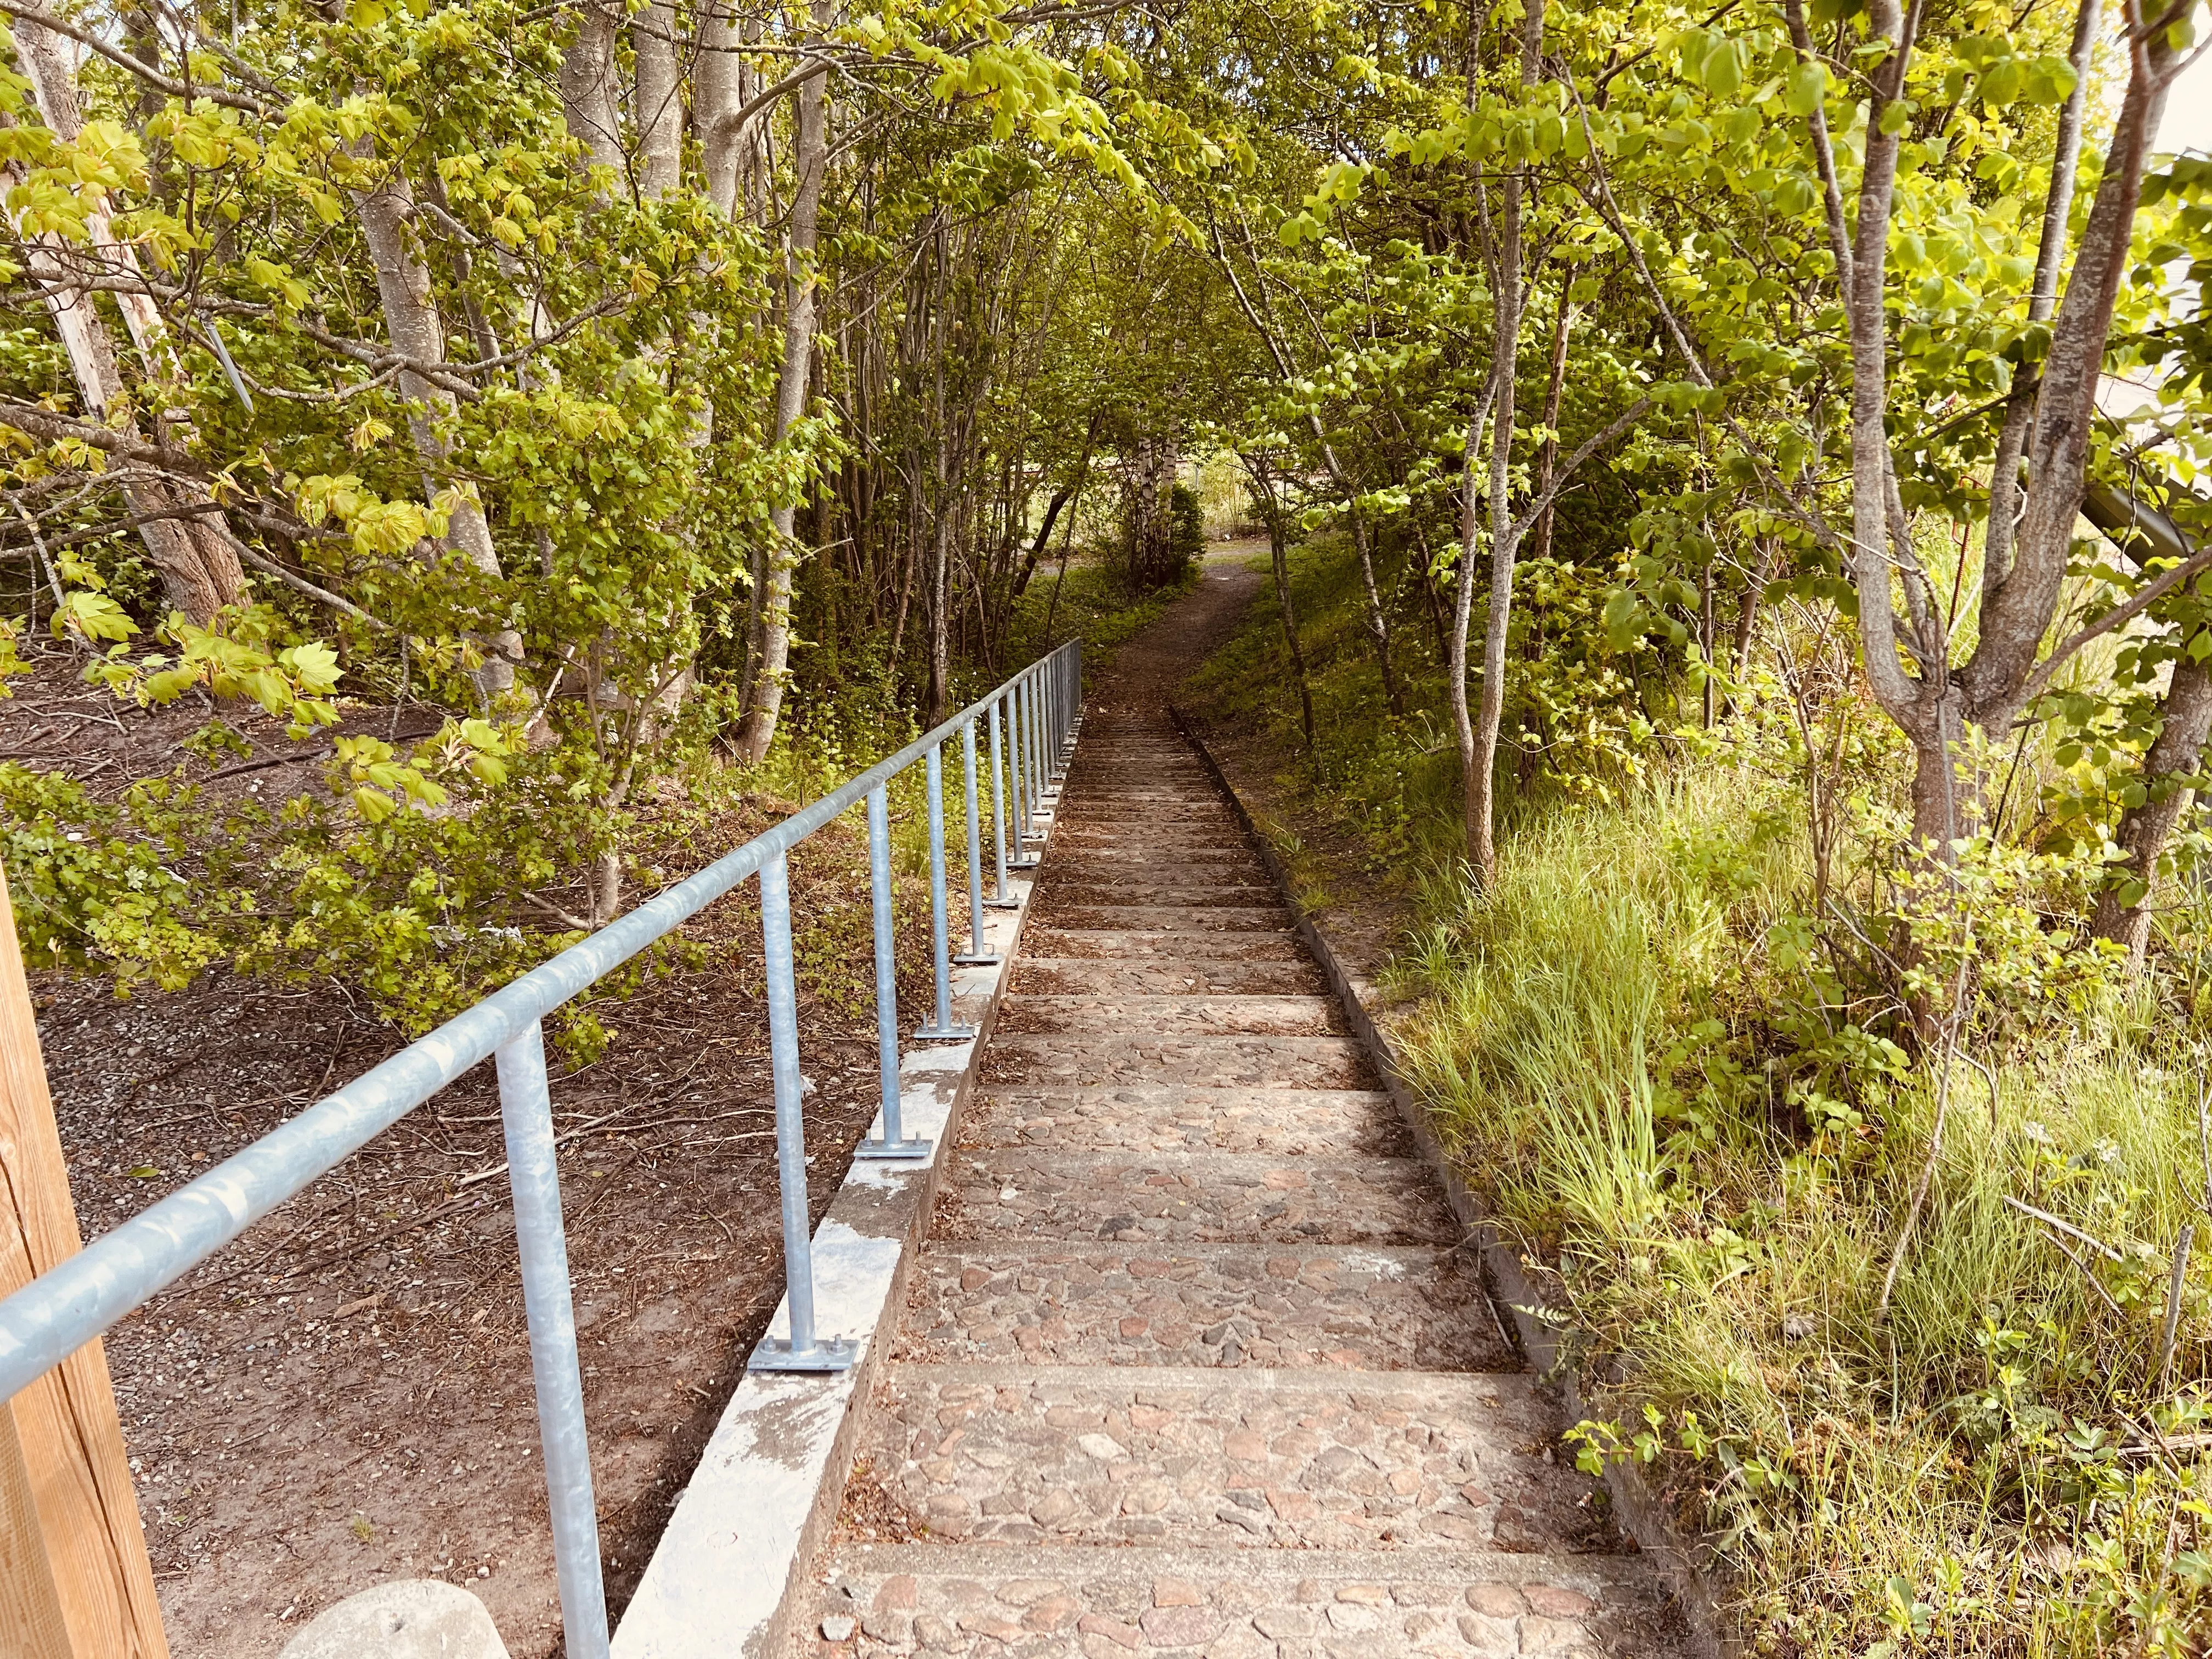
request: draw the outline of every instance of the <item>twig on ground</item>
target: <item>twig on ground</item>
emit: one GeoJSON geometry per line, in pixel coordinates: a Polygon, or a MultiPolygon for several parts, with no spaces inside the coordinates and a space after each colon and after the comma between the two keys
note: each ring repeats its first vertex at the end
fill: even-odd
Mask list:
{"type": "Polygon", "coordinates": [[[2179,1232],[2172,1263],[2156,1373],[2158,1391],[2162,1395],[2169,1391],[2172,1365],[2179,1318],[2181,1297],[2195,1232],[2194,1224],[2185,1224],[2179,1232]]]}
{"type": "Polygon", "coordinates": [[[2057,1239],[2051,1239],[2052,1245],[2079,1269],[2092,1288],[2116,1317],[2124,1320],[2127,1316],[2103,1285],[2087,1262],[2057,1239]]]}
{"type": "Polygon", "coordinates": [[[2118,1251],[2081,1229],[2047,1212],[2007,1194],[2003,1200],[2009,1206],[2088,1245],[2115,1263],[2123,1263],[2124,1259],[2118,1251]]]}
{"type": "MultiPolygon", "coordinates": [[[[588,1133],[592,1129],[623,1115],[621,1109],[587,1121],[556,1137],[553,1143],[556,1146],[588,1133]]],[[[501,1160],[498,1164],[471,1173],[457,1182],[456,1190],[463,1189],[505,1172],[508,1167],[507,1160],[501,1160]]]]}

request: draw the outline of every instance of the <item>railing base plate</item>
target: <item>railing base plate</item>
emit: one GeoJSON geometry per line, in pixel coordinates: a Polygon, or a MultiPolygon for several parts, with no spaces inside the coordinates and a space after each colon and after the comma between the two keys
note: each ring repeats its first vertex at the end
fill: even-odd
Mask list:
{"type": "Polygon", "coordinates": [[[994,954],[961,953],[952,956],[950,959],[954,965],[979,967],[1000,965],[1005,958],[994,954]]]}
{"type": "Polygon", "coordinates": [[[929,1023],[915,1028],[913,1036],[917,1041],[957,1041],[971,1039],[978,1035],[977,1027],[964,1023],[955,1022],[949,1025],[939,1027],[929,1023]]]}
{"type": "Polygon", "coordinates": [[[872,1139],[865,1139],[855,1146],[853,1154],[854,1158],[887,1160],[923,1158],[930,1155],[935,1143],[931,1139],[910,1137],[896,1141],[872,1139]]]}
{"type": "Polygon", "coordinates": [[[754,1351],[748,1362],[749,1370],[807,1374],[833,1374],[850,1369],[857,1358],[857,1344],[849,1339],[817,1339],[810,1348],[794,1352],[787,1340],[764,1339],[754,1351]]]}

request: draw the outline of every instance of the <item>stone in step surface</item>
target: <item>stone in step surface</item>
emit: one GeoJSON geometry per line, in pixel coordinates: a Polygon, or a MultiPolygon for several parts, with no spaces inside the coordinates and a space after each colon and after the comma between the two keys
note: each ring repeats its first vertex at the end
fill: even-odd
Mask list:
{"type": "Polygon", "coordinates": [[[1211,995],[1186,992],[1172,995],[1016,994],[1005,1004],[996,1029],[1009,1035],[1066,1034],[1078,1036],[1115,1031],[1155,1035],[1316,1036],[1343,1034],[1343,1021],[1335,999],[1317,995],[1270,996],[1255,994],[1211,995]]]}
{"type": "Polygon", "coordinates": [[[1048,1364],[1459,1370],[1512,1369],[1519,1363],[1498,1328],[1479,1279],[1459,1253],[1422,1248],[1327,1249],[1239,1245],[1150,1247],[1001,1243],[987,1246],[927,1245],[917,1262],[898,1352],[902,1358],[945,1364],[1021,1358],[1048,1364]]]}
{"type": "Polygon", "coordinates": [[[1455,1244],[1460,1231],[1429,1170],[1419,1161],[1373,1158],[1339,1161],[1231,1154],[1094,1153],[1009,1147],[980,1153],[955,1150],[939,1198],[933,1237],[963,1240],[1018,1238],[1146,1243],[1283,1242],[1311,1244],[1455,1244]]]}
{"type": "Polygon", "coordinates": [[[1008,994],[1014,1000],[1030,996],[1327,996],[1327,986],[1316,968],[1301,962],[1195,963],[1187,966],[1172,963],[1143,962],[1109,963],[1072,958],[1048,958],[1025,954],[1017,958],[1008,994]]]}
{"type": "Polygon", "coordinates": [[[978,1079],[987,1086],[1013,1085],[1089,1087],[1122,1083],[1174,1083],[1211,1087],[1280,1086],[1321,1089],[1370,1089],[1376,1085],[1373,1070],[1358,1043],[1348,1037],[1328,1036],[1097,1036],[994,1034],[981,1059],[978,1079]]]}
{"type": "Polygon", "coordinates": [[[1685,1627],[1648,1565],[1634,1557],[1514,1553],[1459,1549],[1394,1556],[1328,1550],[1255,1553],[1139,1547],[1112,1550],[852,1541],[841,1546],[829,1562],[811,1623],[798,1643],[797,1659],[929,1659],[963,1654],[1007,1659],[1498,1659],[1527,1654],[1577,1659],[1612,1656],[1671,1659],[1687,1651],[1685,1627]],[[826,1643],[825,1626],[843,1639],[826,1643]]]}
{"type": "Polygon", "coordinates": [[[1558,1447],[1556,1407],[1527,1376],[1267,1370],[1203,1370],[893,1364],[886,1368],[858,1449],[884,1508],[937,1538],[1008,1543],[1146,1544],[1274,1550],[1370,1549],[1408,1556],[1450,1547],[1536,1551],[1610,1547],[1613,1536],[1601,1487],[1578,1473],[1558,1447]]]}
{"type": "Polygon", "coordinates": [[[1387,1095],[1378,1091],[1130,1085],[1101,1089],[994,1088],[980,1091],[963,1112],[958,1144],[971,1150],[1025,1146],[1076,1152],[1245,1152],[1341,1158],[1354,1155],[1405,1158],[1415,1155],[1412,1139],[1387,1095]]]}
{"type": "Polygon", "coordinates": [[[1304,962],[1305,954],[1294,933],[1286,928],[1273,933],[1237,932],[1195,934],[1186,931],[1157,928],[1055,927],[1032,918],[1024,925],[1023,951],[1055,958],[1206,963],[1239,962],[1304,962]]]}

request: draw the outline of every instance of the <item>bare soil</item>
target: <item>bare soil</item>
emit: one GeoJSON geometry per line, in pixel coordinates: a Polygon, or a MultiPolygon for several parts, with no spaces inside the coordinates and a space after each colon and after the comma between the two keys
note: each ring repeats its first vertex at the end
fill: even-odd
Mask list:
{"type": "MultiPolygon", "coordinates": [[[[319,1608],[388,1577],[439,1577],[465,1583],[486,1602],[516,1659],[559,1652],[558,1611],[495,1088],[482,1066],[109,1333],[108,1354],[173,1651],[182,1659],[270,1655],[319,1608]]],[[[684,933],[697,950],[594,1009],[616,1040],[594,1064],[555,1061],[553,1097],[609,1597],[622,1607],[782,1289],[757,906],[748,887],[702,913],[684,933]]],[[[50,971],[33,976],[42,1042],[83,1231],[94,1237],[398,1048],[404,1040],[332,982],[292,989],[214,974],[185,992],[117,998],[106,982],[50,971]]],[[[864,838],[842,824],[808,842],[792,861],[809,1110],[810,1195],[819,1218],[877,1105],[864,838]]],[[[173,764],[202,711],[119,712],[55,652],[0,707],[0,756],[71,773],[100,791],[173,764]]],[[[902,884],[902,1001],[919,1007],[927,985],[919,893],[902,884]]],[[[729,815],[698,848],[699,864],[758,832],[788,806],[762,799],[729,815]]],[[[291,763],[233,773],[215,787],[281,796],[320,770],[291,763]]],[[[297,752],[270,725],[235,718],[262,759],[297,752]]],[[[390,709],[358,711],[347,726],[383,734],[394,724],[390,709]]],[[[407,711],[399,736],[435,729],[428,711],[407,711]]]]}

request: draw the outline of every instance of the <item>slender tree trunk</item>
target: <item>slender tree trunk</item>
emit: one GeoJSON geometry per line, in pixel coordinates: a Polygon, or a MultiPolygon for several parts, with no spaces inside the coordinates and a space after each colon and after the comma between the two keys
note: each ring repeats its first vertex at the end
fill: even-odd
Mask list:
{"type": "MultiPolygon", "coordinates": [[[[1504,704],[1519,527],[1511,513],[1510,490],[1519,337],[1527,301],[1521,243],[1523,173],[1515,169],[1504,178],[1492,298],[1494,321],[1492,379],[1497,390],[1492,408],[1489,503],[1492,538],[1490,603],[1486,625],[1480,705],[1472,737],[1473,763],[1466,782],[1467,834],[1470,869],[1483,890],[1493,890],[1496,879],[1495,798],[1496,752],[1504,704]]],[[[1542,0],[1528,0],[1523,20],[1521,74],[1523,88],[1534,85],[1540,66],[1544,13],[1542,0]]]]}
{"type": "MultiPolygon", "coordinates": [[[[2063,261],[2076,178],[2086,102],[2090,94],[2092,58],[2101,20],[2101,0],[2083,0],[2078,9],[2070,57],[2076,82],[2060,112],[2027,319],[2032,325],[2046,322],[2056,308],[2059,269],[2063,261]]],[[[2008,398],[1992,464],[1982,582],[1984,610],[1991,606],[2009,574],[2021,495],[2020,465],[2034,412],[2038,376],[2025,368],[2017,374],[2008,398]]]]}
{"type": "Polygon", "coordinates": [[[1402,691],[1395,671],[1389,623],[1375,574],[1369,524],[1356,503],[1351,507],[1351,524],[1367,609],[1367,626],[1376,650],[1377,664],[1387,701],[1394,715],[1402,716],[1406,712],[1402,691]]]}
{"type": "MultiPolygon", "coordinates": [[[[430,274],[409,222],[416,212],[408,174],[394,162],[378,190],[355,192],[356,204],[375,274],[386,327],[395,350],[418,363],[432,368],[445,362],[444,329],[432,292],[430,274]]],[[[453,392],[409,368],[398,376],[413,445],[422,474],[426,501],[440,494],[450,453],[443,426],[457,413],[458,399],[453,392]]],[[[460,483],[445,539],[481,574],[496,582],[503,574],[483,507],[471,484],[460,483]]],[[[509,689],[520,653],[519,635],[512,629],[494,629],[480,638],[486,659],[474,677],[487,696],[509,689]]]]}
{"type": "Polygon", "coordinates": [[[2096,937],[2124,945],[2130,969],[2139,969],[2144,958],[2153,914],[2152,899],[2160,855],[2195,796],[2192,787],[2178,781],[2200,770],[2208,739],[2212,739],[2212,668],[2183,656],[2176,659],[2161,708],[2163,724],[2142,763],[2142,778],[2150,791],[2144,803],[2124,812],[2116,839],[2127,855],[2123,868],[2130,880],[2142,884],[2143,892],[2132,905],[2123,905],[2118,889],[2108,886],[2099,896],[2090,929],[2096,937]]]}
{"type": "Polygon", "coordinates": [[[1472,828],[1476,820],[1475,781],[1478,770],[1476,730],[1468,700],[1468,649],[1476,553],[1481,531],[1477,469],[1483,436],[1498,392],[1499,368],[1494,361],[1480,404],[1466,431],[1459,532],[1459,556],[1455,577],[1452,625],[1446,664],[1449,697],[1458,750],[1470,870],[1474,848],[1472,828]]]}
{"type": "MultiPolygon", "coordinates": [[[[1540,497],[1551,489],[1559,452],[1556,433],[1561,417],[1570,334],[1578,308],[1563,300],[1557,311],[1548,384],[1540,423],[1548,430],[1539,452],[1535,490],[1540,497]]],[[[1555,505],[1548,502],[1542,510],[1533,532],[1532,559],[1542,562],[1551,555],[1555,505]]]]}
{"type": "MultiPolygon", "coordinates": [[[[204,627],[226,606],[241,604],[246,597],[243,569],[219,507],[201,487],[143,477],[124,485],[122,493],[162,585],[166,603],[204,627]],[[195,504],[207,510],[185,517],[158,517],[195,504]]],[[[98,311],[76,252],[57,238],[40,237],[27,244],[33,274],[40,282],[88,413],[103,420],[128,398],[112,333],[98,311]]],[[[58,38],[28,19],[11,19],[19,58],[30,77],[42,119],[61,141],[74,142],[84,127],[72,70],[58,38]]],[[[118,302],[149,378],[160,384],[179,377],[160,314],[146,295],[118,294],[118,302]]],[[[133,251],[110,240],[103,211],[88,227],[102,261],[136,271],[133,251]]],[[[158,407],[150,411],[161,441],[172,441],[158,407]]],[[[129,429],[142,436],[134,411],[129,429]]]]}
{"type": "MultiPolygon", "coordinates": [[[[783,442],[805,411],[807,400],[817,303],[816,242],[828,150],[827,72],[804,80],[798,89],[793,163],[796,175],[787,253],[787,298],[783,364],[778,385],[775,436],[783,442]]],[[[795,504],[773,507],[765,591],[762,598],[762,647],[760,665],[735,744],[741,759],[756,763],[767,754],[778,720],[787,674],[793,585],[799,553],[793,537],[795,504]]]]}

